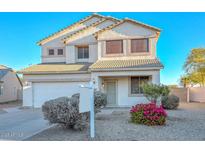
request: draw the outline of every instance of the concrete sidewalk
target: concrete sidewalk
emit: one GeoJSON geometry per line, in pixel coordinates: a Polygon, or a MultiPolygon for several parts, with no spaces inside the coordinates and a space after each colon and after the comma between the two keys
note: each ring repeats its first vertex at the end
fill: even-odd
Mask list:
{"type": "Polygon", "coordinates": [[[8,113],[0,114],[0,140],[23,140],[50,127],[50,126],[47,121],[43,119],[43,115],[41,111],[41,109],[22,109],[14,108],[10,108],[5,111],[8,113]]]}

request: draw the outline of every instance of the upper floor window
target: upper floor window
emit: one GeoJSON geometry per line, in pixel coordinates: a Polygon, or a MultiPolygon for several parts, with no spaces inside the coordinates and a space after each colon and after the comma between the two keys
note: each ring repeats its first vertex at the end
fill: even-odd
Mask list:
{"type": "Polygon", "coordinates": [[[64,53],[63,54],[63,49],[57,49],[57,54],[59,55],[63,55],[64,53]]]}
{"type": "Polygon", "coordinates": [[[149,81],[149,76],[138,76],[134,77],[131,77],[131,94],[143,94],[143,91],[142,86],[144,83],[148,83],[149,81]]]}
{"type": "Polygon", "coordinates": [[[131,53],[145,52],[149,52],[149,39],[145,38],[146,39],[135,39],[131,40],[131,53]]]}
{"type": "Polygon", "coordinates": [[[89,47],[87,46],[83,47],[78,47],[78,54],[77,52],[78,56],[78,59],[88,59],[89,57],[89,47]]]}
{"type": "Polygon", "coordinates": [[[54,49],[49,49],[48,51],[48,55],[54,55],[54,49]]]}
{"type": "Polygon", "coordinates": [[[113,40],[111,41],[106,41],[106,54],[118,54],[123,53],[123,41],[121,40],[113,40]]]}

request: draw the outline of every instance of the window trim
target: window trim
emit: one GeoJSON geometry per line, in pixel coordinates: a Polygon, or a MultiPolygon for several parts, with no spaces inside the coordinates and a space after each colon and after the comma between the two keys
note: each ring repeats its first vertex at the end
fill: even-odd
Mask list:
{"type": "Polygon", "coordinates": [[[76,46],[77,48],[77,57],[76,55],[77,59],[77,60],[81,61],[82,60],[89,60],[90,56],[89,46],[87,45],[88,46],[85,45],[83,46],[76,46]],[[85,50],[83,50],[83,58],[79,58],[79,54],[78,51],[79,53],[79,48],[84,48],[82,49],[87,48],[88,48],[88,58],[84,58],[85,54],[85,50]]]}
{"type": "Polygon", "coordinates": [[[130,53],[133,54],[148,54],[150,51],[150,41],[149,43],[150,39],[148,38],[137,38],[133,39],[130,39],[130,53]],[[147,40],[147,51],[143,51],[133,52],[132,49],[132,41],[134,41],[135,40],[147,40]]]}
{"type": "Polygon", "coordinates": [[[131,91],[131,78],[134,77],[146,77],[144,76],[149,77],[148,83],[149,81],[149,83],[152,82],[152,75],[139,75],[137,76],[130,76],[128,79],[128,97],[144,97],[144,94],[141,93],[137,94],[132,94],[131,91]]]}
{"type": "Polygon", "coordinates": [[[62,48],[58,48],[56,49],[57,51],[57,56],[63,56],[64,54],[64,49],[62,48]],[[62,54],[59,54],[59,50],[62,50],[62,54]]]}
{"type": "Polygon", "coordinates": [[[55,49],[53,48],[48,48],[48,54],[47,52],[48,56],[55,56],[55,49]],[[53,54],[50,54],[50,50],[53,50],[53,54]]]}
{"type": "Polygon", "coordinates": [[[123,39],[116,39],[114,40],[106,40],[105,43],[105,55],[109,56],[112,55],[110,56],[123,55],[124,53],[124,43],[123,39]],[[121,50],[122,48],[122,52],[120,53],[107,53],[107,42],[112,42],[113,41],[121,41],[122,45],[121,50]]]}
{"type": "Polygon", "coordinates": [[[47,58],[52,57],[52,58],[55,57],[64,57],[65,55],[65,48],[63,47],[47,47],[47,54],[44,56],[42,57],[49,57],[47,58]],[[63,50],[63,54],[62,55],[58,55],[58,49],[62,49],[63,50]],[[53,55],[49,55],[49,50],[54,50],[54,54],[53,55]]]}

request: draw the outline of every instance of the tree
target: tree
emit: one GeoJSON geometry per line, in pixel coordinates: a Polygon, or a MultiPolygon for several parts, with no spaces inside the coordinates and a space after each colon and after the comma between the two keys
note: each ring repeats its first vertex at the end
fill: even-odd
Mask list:
{"type": "Polygon", "coordinates": [[[151,83],[146,83],[148,84],[143,84],[142,89],[143,89],[143,93],[144,95],[148,100],[156,103],[159,99],[161,99],[162,96],[168,96],[168,95],[170,91],[168,87],[168,86],[163,85],[159,85],[151,83]]]}
{"type": "Polygon", "coordinates": [[[191,82],[190,77],[187,75],[185,75],[180,78],[180,83],[183,84],[183,87],[188,87],[186,86],[191,84],[191,82]]]}
{"type": "Polygon", "coordinates": [[[201,86],[205,86],[205,48],[194,48],[196,49],[192,49],[192,50],[188,56],[186,61],[184,65],[184,67],[186,74],[186,78],[183,78],[180,80],[184,81],[184,79],[189,79],[189,83],[190,82],[194,84],[200,84],[201,86]]]}

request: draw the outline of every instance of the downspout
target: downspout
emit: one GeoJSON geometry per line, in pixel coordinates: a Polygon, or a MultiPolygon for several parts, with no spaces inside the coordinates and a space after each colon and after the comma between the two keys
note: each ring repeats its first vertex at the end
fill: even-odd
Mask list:
{"type": "Polygon", "coordinates": [[[33,82],[31,82],[32,94],[32,108],[34,111],[34,93],[33,82]]]}

